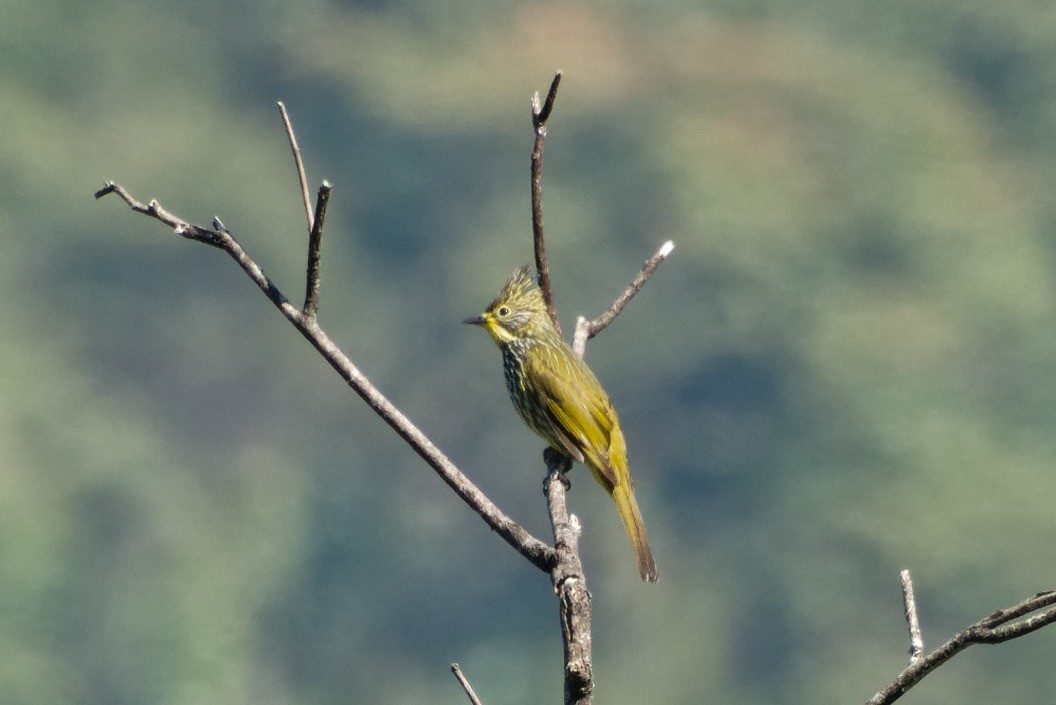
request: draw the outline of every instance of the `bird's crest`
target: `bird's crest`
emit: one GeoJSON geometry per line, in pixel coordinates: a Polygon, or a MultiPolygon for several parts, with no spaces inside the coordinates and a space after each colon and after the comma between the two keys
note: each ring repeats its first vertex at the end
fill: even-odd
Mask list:
{"type": "Polygon", "coordinates": [[[534,284],[528,273],[528,267],[524,266],[514,271],[507,280],[499,294],[481,315],[468,318],[463,322],[482,326],[497,344],[503,346],[515,340],[537,339],[541,340],[554,333],[553,328],[547,315],[542,293],[534,284]]]}
{"type": "Polygon", "coordinates": [[[488,310],[495,310],[499,305],[504,304],[515,309],[545,310],[542,294],[529,275],[529,267],[525,265],[515,270],[507,280],[498,296],[489,306],[488,310]]]}

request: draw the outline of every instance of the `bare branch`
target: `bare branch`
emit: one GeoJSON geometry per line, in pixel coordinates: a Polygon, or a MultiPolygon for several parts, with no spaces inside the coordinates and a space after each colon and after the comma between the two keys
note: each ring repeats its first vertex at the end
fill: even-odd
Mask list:
{"type": "Polygon", "coordinates": [[[1056,621],[1056,590],[1039,593],[1006,609],[1000,610],[961,631],[944,644],[911,664],[905,669],[889,684],[875,694],[865,705],[886,705],[897,700],[927,675],[972,644],[996,644],[1026,635],[1056,621]],[[1048,606],[1046,611],[1026,617],[1048,606]]]}
{"type": "Polygon", "coordinates": [[[923,639],[919,623],[917,612],[913,584],[909,569],[901,571],[900,576],[903,598],[904,611],[910,638],[909,661],[911,666],[922,658],[924,649],[923,639]]]}
{"type": "Polygon", "coordinates": [[[246,252],[230,232],[217,221],[215,231],[191,224],[165,210],[154,201],[145,205],[135,199],[122,186],[109,182],[95,194],[97,199],[109,193],[116,193],[135,211],[148,215],[166,224],[181,236],[207,243],[226,251],[275,305],[349,385],[431,468],[501,537],[540,570],[550,572],[556,560],[554,550],[534,537],[504,513],[449,460],[445,454],[394,405],[386,398],[321,329],[316,320],[291,304],[246,252]]]}
{"type": "Polygon", "coordinates": [[[283,102],[279,101],[277,105],[284,124],[287,137],[295,162],[309,232],[313,231],[314,227],[313,211],[311,207],[308,183],[300,149],[287,111],[283,102]]]}
{"type": "Polygon", "coordinates": [[[547,95],[545,103],[541,105],[538,91],[532,96],[532,122],[535,133],[535,140],[531,160],[531,198],[533,234],[536,268],[538,276],[538,282],[549,315],[559,335],[561,331],[551,286],[544,235],[541,186],[542,180],[542,161],[547,129],[547,122],[552,112],[560,82],[563,74],[559,70],[555,75],[547,95]]]}
{"type": "Polygon", "coordinates": [[[472,686],[462,672],[458,663],[452,663],[451,668],[452,672],[458,681],[471,702],[471,705],[482,705],[482,703],[476,694],[472,686]]]}
{"type": "Polygon", "coordinates": [[[593,676],[591,623],[592,619],[592,598],[587,586],[580,557],[579,540],[581,529],[578,519],[567,511],[566,494],[569,485],[564,473],[571,467],[571,460],[549,447],[543,452],[548,472],[544,485],[555,539],[556,563],[551,573],[551,579],[559,600],[565,663],[565,705],[591,705],[593,701],[594,680],[593,676]]]}
{"type": "MultiPolygon", "coordinates": [[[[215,247],[222,248],[220,241],[221,233],[191,224],[170,213],[160,206],[157,201],[152,199],[149,203],[145,204],[132,197],[128,191],[113,181],[105,182],[104,187],[95,192],[94,196],[97,200],[111,193],[118,195],[132,210],[153,217],[171,228],[177,235],[215,247]]],[[[218,230],[224,230],[217,218],[218,230]]]]}
{"type": "Polygon", "coordinates": [[[606,328],[622,311],[632,298],[637,294],[659,266],[675,248],[674,243],[668,240],[650,258],[645,261],[642,268],[627,287],[614,301],[612,305],[591,322],[581,317],[577,321],[577,325],[573,335],[572,349],[581,357],[584,353],[586,342],[606,328]]]}
{"type": "Polygon", "coordinates": [[[545,124],[548,120],[552,111],[556,98],[558,88],[563,75],[562,71],[558,69],[551,84],[545,101],[543,105],[539,106],[538,92],[533,99],[533,125],[538,130],[541,125],[545,131],[545,124]]]}
{"type": "Polygon", "coordinates": [[[587,339],[592,338],[607,327],[641,289],[658,267],[674,249],[674,242],[668,240],[644,263],[642,268],[625,290],[619,295],[608,309],[588,324],[587,339]]]}
{"type": "Polygon", "coordinates": [[[1050,604],[1056,604],[1056,591],[1042,591],[1010,608],[995,611],[981,622],[987,627],[995,627],[1039,609],[1050,604]]]}
{"type": "Polygon", "coordinates": [[[578,316],[575,328],[573,334],[572,348],[574,353],[581,358],[584,356],[586,343],[590,332],[590,323],[584,316],[578,316]]]}
{"type": "Polygon", "coordinates": [[[314,211],[310,203],[308,182],[300,148],[290,119],[285,104],[280,100],[277,104],[283,122],[287,138],[293,155],[309,231],[309,249],[307,261],[307,269],[305,301],[302,310],[306,316],[313,318],[317,315],[320,296],[320,251],[323,226],[332,186],[326,181],[320,186],[314,211]]]}
{"type": "MultiPolygon", "coordinates": [[[[145,205],[112,181],[96,193],[96,198],[115,192],[132,209],[161,221],[181,236],[214,246],[228,253],[286,317],[368,405],[392,427],[491,528],[535,566],[549,573],[558,598],[565,655],[565,705],[592,705],[594,684],[591,629],[592,603],[579,553],[580,526],[577,517],[568,513],[565,496],[569,486],[564,474],[572,461],[550,448],[544,453],[549,475],[544,485],[555,541],[553,548],[535,538],[493,504],[418,428],[395,407],[330,339],[316,321],[320,298],[320,263],[323,226],[332,188],[326,181],[319,190],[314,212],[310,206],[305,170],[292,125],[284,105],[280,101],[279,108],[294,157],[309,227],[309,238],[304,305],[299,309],[290,303],[217,217],[211,229],[194,225],[163,209],[155,200],[145,205]]],[[[536,93],[532,100],[532,120],[535,133],[531,177],[532,223],[538,281],[551,318],[560,333],[550,281],[544,235],[541,196],[542,158],[546,135],[562,74],[557,71],[543,104],[536,93]]],[[[667,242],[608,310],[592,323],[580,318],[576,336],[580,356],[587,340],[610,323],[674,247],[667,242]]],[[[456,663],[451,668],[474,705],[480,702],[456,663]]]]}
{"type": "Polygon", "coordinates": [[[304,305],[302,309],[306,316],[313,318],[317,315],[320,298],[320,263],[322,234],[332,186],[325,180],[319,188],[314,216],[309,236],[309,247],[307,261],[306,292],[304,305]]]}

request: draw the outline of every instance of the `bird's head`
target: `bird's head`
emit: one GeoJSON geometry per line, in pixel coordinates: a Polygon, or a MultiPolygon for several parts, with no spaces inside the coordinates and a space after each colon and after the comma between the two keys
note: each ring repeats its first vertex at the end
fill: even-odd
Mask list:
{"type": "Polygon", "coordinates": [[[506,282],[501,292],[482,314],[465,319],[464,323],[482,326],[496,343],[501,346],[515,340],[534,337],[553,329],[547,314],[542,294],[529,277],[527,265],[513,272],[506,282]]]}

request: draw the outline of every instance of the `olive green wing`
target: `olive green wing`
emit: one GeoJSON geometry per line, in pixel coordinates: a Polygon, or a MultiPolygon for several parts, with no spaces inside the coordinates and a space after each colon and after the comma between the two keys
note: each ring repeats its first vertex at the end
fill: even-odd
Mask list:
{"type": "Polygon", "coordinates": [[[578,461],[587,463],[595,471],[599,481],[611,488],[620,482],[610,463],[609,454],[614,432],[620,434],[615,412],[602,387],[588,367],[570,351],[557,351],[545,346],[526,360],[528,378],[533,381],[553,437],[557,438],[567,453],[578,461]]]}

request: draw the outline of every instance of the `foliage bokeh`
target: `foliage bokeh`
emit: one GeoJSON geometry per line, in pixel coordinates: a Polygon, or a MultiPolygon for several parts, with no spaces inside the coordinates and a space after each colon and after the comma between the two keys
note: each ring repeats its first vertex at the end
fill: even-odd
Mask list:
{"type": "MultiPolygon", "coordinates": [[[[291,297],[302,291],[304,222],[274,100],[289,104],[312,177],[337,185],[326,234],[321,322],[361,367],[499,503],[539,536],[547,536],[539,445],[510,410],[492,345],[457,322],[486,304],[509,271],[530,259],[528,94],[566,72],[547,147],[544,195],[557,302],[565,321],[601,310],[663,239],[675,239],[677,252],[588,355],[621,412],[641,500],[662,573],[658,586],[640,585],[615,513],[585,474],[574,479],[573,508],[585,521],[584,554],[595,596],[598,702],[862,702],[904,665],[906,645],[896,573],[912,568],[929,646],[989,611],[1052,585],[1056,553],[1054,277],[1056,142],[1056,15],[1033,4],[932,1],[911,6],[857,2],[516,2],[90,3],[9,1],[0,10],[0,114],[3,118],[0,287],[6,296],[0,376],[0,699],[11,704],[462,702],[446,665],[458,660],[486,702],[533,703],[560,697],[557,618],[546,580],[506,548],[354,397],[226,259],[90,193],[109,177],[199,223],[219,215],[291,297]]],[[[970,650],[907,696],[907,702],[1043,702],[1056,688],[1052,632],[994,649],[970,650]]]]}

